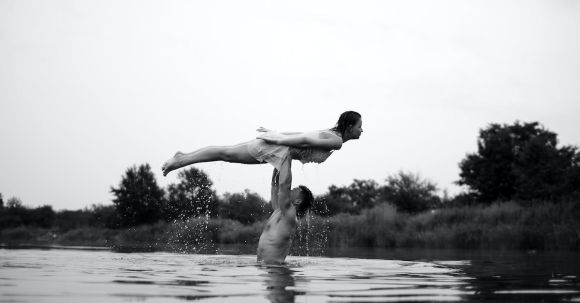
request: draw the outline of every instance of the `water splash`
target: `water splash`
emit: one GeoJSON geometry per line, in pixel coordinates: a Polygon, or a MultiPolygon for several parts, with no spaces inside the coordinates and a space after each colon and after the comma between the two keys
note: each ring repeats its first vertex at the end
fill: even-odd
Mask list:
{"type": "Polygon", "coordinates": [[[182,213],[171,223],[165,235],[165,246],[160,248],[166,250],[181,253],[215,253],[216,249],[216,245],[211,233],[210,223],[211,209],[210,205],[213,198],[213,192],[207,196],[199,198],[193,195],[188,204],[195,207],[195,216],[188,217],[182,213]]]}
{"type": "Polygon", "coordinates": [[[294,242],[290,252],[292,255],[307,256],[323,256],[327,250],[328,240],[328,235],[330,230],[329,221],[326,215],[329,212],[324,201],[318,201],[317,203],[322,203],[321,205],[317,205],[318,214],[312,211],[308,211],[303,218],[298,221],[298,224],[294,242]]]}

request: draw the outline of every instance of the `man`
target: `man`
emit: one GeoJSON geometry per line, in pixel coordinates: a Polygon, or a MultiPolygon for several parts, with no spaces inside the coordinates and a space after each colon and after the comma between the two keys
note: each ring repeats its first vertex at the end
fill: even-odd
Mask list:
{"type": "Polygon", "coordinates": [[[300,186],[291,190],[291,158],[289,157],[282,162],[279,173],[275,168],[272,177],[271,201],[274,211],[268,220],[260,237],[257,254],[258,262],[269,264],[282,264],[288,254],[297,226],[297,216],[302,217],[306,211],[312,204],[313,198],[311,191],[306,186],[300,186]]]}

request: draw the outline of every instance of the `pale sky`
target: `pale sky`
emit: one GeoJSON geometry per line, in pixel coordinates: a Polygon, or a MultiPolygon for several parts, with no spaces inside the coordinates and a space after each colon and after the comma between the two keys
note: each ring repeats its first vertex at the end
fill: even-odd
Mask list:
{"type": "MultiPolygon", "coordinates": [[[[418,173],[454,195],[462,189],[453,184],[459,177],[458,163],[469,153],[475,152],[478,131],[489,124],[540,121],[546,128],[559,134],[560,144],[580,146],[580,2],[571,0],[475,1],[174,1],[0,0],[0,190],[5,200],[16,195],[28,206],[51,205],[56,209],[80,209],[94,203],[111,204],[110,186],[117,186],[128,166],[150,163],[161,187],[177,181],[175,172],[163,178],[160,166],[178,150],[188,152],[209,145],[230,145],[253,139],[259,126],[285,131],[305,131],[332,127],[342,111],[355,110],[362,114],[364,132],[359,141],[349,141],[322,165],[293,163],[294,185],[305,184],[316,194],[323,194],[330,185],[348,185],[355,179],[372,179],[382,184],[386,177],[400,170],[418,173]]],[[[195,166],[209,174],[219,195],[248,189],[268,198],[271,165],[204,163],[195,166]]]]}

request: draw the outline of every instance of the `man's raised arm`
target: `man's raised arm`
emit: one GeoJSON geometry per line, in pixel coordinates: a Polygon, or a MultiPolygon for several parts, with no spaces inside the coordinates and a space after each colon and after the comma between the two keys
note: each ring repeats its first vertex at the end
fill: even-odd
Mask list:
{"type": "Polygon", "coordinates": [[[292,179],[291,168],[291,164],[292,158],[288,157],[282,162],[279,174],[279,179],[278,202],[280,209],[283,214],[288,214],[289,209],[293,209],[291,206],[290,196],[292,179]]]}
{"type": "Polygon", "coordinates": [[[272,175],[271,190],[271,205],[274,211],[275,210],[279,209],[278,197],[279,183],[279,172],[275,167],[272,175]]]}

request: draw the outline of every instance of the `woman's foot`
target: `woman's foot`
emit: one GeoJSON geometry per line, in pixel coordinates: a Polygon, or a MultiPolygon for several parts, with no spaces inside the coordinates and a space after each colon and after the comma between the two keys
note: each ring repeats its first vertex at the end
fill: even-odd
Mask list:
{"type": "Polygon", "coordinates": [[[163,176],[165,176],[170,172],[180,167],[179,165],[179,161],[180,159],[184,154],[178,151],[172,158],[165,162],[166,163],[162,166],[163,176]]]}

